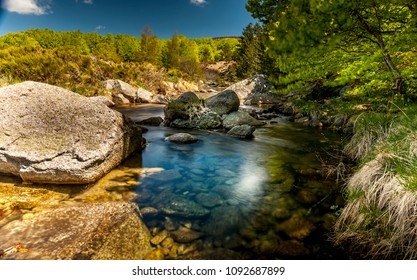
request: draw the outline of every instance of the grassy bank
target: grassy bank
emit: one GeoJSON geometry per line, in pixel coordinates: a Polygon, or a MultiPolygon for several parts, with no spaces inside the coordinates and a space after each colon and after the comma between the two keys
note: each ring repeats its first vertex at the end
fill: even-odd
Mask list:
{"type": "Polygon", "coordinates": [[[353,252],[357,252],[359,258],[398,259],[413,259],[417,257],[417,197],[416,193],[417,185],[417,117],[413,112],[417,109],[413,106],[396,114],[370,113],[360,115],[357,119],[355,125],[355,133],[345,148],[344,153],[352,159],[356,160],[358,165],[353,175],[348,181],[345,191],[347,203],[335,227],[335,241],[339,244],[348,245],[353,252]],[[364,256],[363,252],[367,252],[364,256]]]}

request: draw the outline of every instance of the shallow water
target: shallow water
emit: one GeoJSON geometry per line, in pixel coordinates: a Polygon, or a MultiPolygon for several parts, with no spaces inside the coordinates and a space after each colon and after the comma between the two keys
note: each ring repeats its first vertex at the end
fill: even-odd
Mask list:
{"type": "MultiPolygon", "coordinates": [[[[334,248],[328,240],[331,229],[336,218],[335,209],[343,203],[340,193],[340,186],[334,181],[326,178],[322,171],[323,161],[318,159],[330,158],[327,153],[336,149],[340,139],[337,135],[320,131],[291,123],[282,118],[276,118],[276,123],[257,129],[253,140],[243,140],[230,137],[221,132],[195,131],[186,131],[200,138],[197,143],[184,145],[165,142],[164,138],[172,134],[185,131],[162,127],[148,127],[150,131],[143,135],[147,139],[148,145],[142,153],[141,162],[143,170],[138,178],[139,183],[135,189],[137,196],[135,200],[144,212],[144,220],[155,236],[167,232],[175,240],[182,252],[172,252],[172,245],[155,244],[156,248],[166,251],[165,258],[182,259],[337,259],[344,258],[343,254],[334,248]]],[[[149,105],[132,108],[119,108],[123,113],[136,120],[163,114],[161,106],[149,105]]]]}

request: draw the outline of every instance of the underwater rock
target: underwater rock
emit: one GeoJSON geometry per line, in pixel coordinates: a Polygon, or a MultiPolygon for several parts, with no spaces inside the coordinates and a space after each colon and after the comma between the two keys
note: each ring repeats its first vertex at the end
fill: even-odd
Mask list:
{"type": "Polygon", "coordinates": [[[216,206],[223,204],[223,201],[219,194],[213,193],[199,193],[196,197],[196,201],[204,207],[208,208],[212,208],[216,206]]]}
{"type": "Polygon", "coordinates": [[[182,243],[189,243],[202,237],[203,234],[200,232],[195,231],[187,228],[185,227],[180,227],[179,229],[171,233],[171,237],[177,242],[182,243]]]}
{"type": "Polygon", "coordinates": [[[161,198],[157,199],[156,203],[158,209],[162,212],[168,215],[180,216],[186,218],[198,218],[208,216],[210,213],[210,211],[193,201],[187,199],[181,196],[177,195],[171,195],[167,196],[161,196],[161,198]]]}
{"type": "Polygon", "coordinates": [[[106,202],[102,203],[81,203],[69,206],[47,209],[33,218],[13,221],[0,228],[0,243],[3,248],[7,248],[18,242],[29,251],[17,253],[7,257],[14,259],[29,259],[34,260],[83,259],[90,260],[94,259],[107,260],[130,259],[142,260],[150,250],[150,233],[138,215],[139,210],[136,204],[121,202],[106,202]],[[132,250],[132,248],[140,248],[140,250],[132,250]]]}

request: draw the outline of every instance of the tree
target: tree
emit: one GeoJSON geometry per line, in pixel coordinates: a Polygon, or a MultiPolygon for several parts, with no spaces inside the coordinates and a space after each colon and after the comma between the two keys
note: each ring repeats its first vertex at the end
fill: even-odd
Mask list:
{"type": "Polygon", "coordinates": [[[236,58],[237,62],[237,76],[240,78],[247,78],[255,75],[261,73],[261,57],[263,56],[262,52],[263,52],[261,40],[261,34],[262,28],[258,23],[254,25],[251,22],[243,31],[242,38],[238,47],[237,52],[236,58]]]}
{"type": "Polygon", "coordinates": [[[357,0],[352,1],[336,0],[332,1],[320,0],[311,1],[307,0],[248,0],[247,9],[266,26],[269,32],[266,43],[270,53],[275,56],[280,56],[285,65],[285,57],[298,57],[306,60],[312,57],[319,58],[332,52],[341,50],[346,52],[367,53],[378,53],[392,77],[395,91],[399,93],[404,93],[404,78],[393,57],[394,48],[408,33],[412,24],[412,14],[415,10],[415,4],[411,4],[405,0],[396,0],[392,1],[384,0],[361,1],[357,0]]]}
{"type": "Polygon", "coordinates": [[[161,64],[161,45],[158,38],[154,34],[152,30],[149,25],[145,25],[144,30],[141,34],[140,52],[139,59],[142,62],[147,62],[157,66],[161,64]]]}

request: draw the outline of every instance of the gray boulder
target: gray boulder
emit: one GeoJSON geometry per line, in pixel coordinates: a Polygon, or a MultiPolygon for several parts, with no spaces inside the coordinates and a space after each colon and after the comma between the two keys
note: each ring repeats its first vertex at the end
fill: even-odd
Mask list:
{"type": "Polygon", "coordinates": [[[265,123],[258,120],[249,115],[249,113],[240,111],[236,111],[238,112],[233,112],[223,117],[223,124],[224,128],[229,129],[231,129],[236,126],[243,125],[258,126],[263,126],[265,123]]]}
{"type": "Polygon", "coordinates": [[[113,95],[112,102],[116,105],[121,105],[130,104],[130,101],[121,94],[115,94],[117,95],[113,95]]]}
{"type": "Polygon", "coordinates": [[[271,83],[266,75],[256,75],[256,76],[246,79],[234,84],[227,88],[227,90],[231,90],[235,91],[238,96],[240,100],[244,101],[249,97],[254,94],[265,93],[270,91],[272,87],[271,83]]]}
{"type": "Polygon", "coordinates": [[[198,138],[190,134],[186,133],[177,133],[165,138],[165,141],[177,143],[183,144],[194,143],[198,141],[198,138]]]}
{"type": "Polygon", "coordinates": [[[103,82],[103,87],[108,90],[112,90],[113,91],[115,95],[121,94],[125,98],[131,102],[137,102],[137,89],[129,84],[120,80],[105,80],[107,81],[103,82]]]}
{"type": "Polygon", "coordinates": [[[236,93],[232,90],[226,90],[222,92],[221,92],[214,96],[207,99],[206,100],[206,104],[208,108],[220,115],[228,114],[229,113],[238,110],[240,105],[240,101],[236,93]]]}
{"type": "Polygon", "coordinates": [[[246,79],[234,84],[226,89],[234,90],[243,104],[247,105],[270,104],[278,104],[282,102],[282,98],[277,94],[272,93],[271,91],[273,87],[271,83],[266,75],[257,75],[250,78],[246,79]]]}
{"type": "Polygon", "coordinates": [[[153,101],[153,94],[150,92],[144,89],[139,87],[136,94],[135,102],[144,103],[149,103],[153,101]]]}
{"type": "Polygon", "coordinates": [[[25,182],[63,184],[83,184],[95,181],[120,164],[124,159],[142,146],[142,137],[140,128],[121,114],[109,108],[105,105],[62,88],[35,82],[22,83],[0,88],[0,172],[20,176],[25,182]]]}
{"type": "Polygon", "coordinates": [[[196,103],[200,102],[200,100],[198,96],[193,92],[185,92],[176,99],[176,101],[180,102],[185,104],[196,103]]]}
{"type": "Polygon", "coordinates": [[[234,137],[243,138],[248,139],[253,138],[253,134],[255,130],[255,128],[251,126],[247,125],[242,125],[240,126],[236,126],[229,130],[227,134],[234,137]]]}
{"type": "Polygon", "coordinates": [[[28,248],[28,252],[20,252],[6,256],[11,259],[42,260],[70,260],[74,259],[93,260],[133,260],[144,259],[151,250],[150,241],[150,234],[147,228],[141,220],[138,207],[134,203],[118,202],[106,202],[102,203],[81,203],[70,206],[48,209],[32,218],[16,220],[0,228],[0,243],[3,248],[13,247],[18,240],[23,248],[28,248]]]}
{"type": "Polygon", "coordinates": [[[216,129],[221,127],[222,125],[222,120],[220,116],[216,113],[211,111],[207,111],[203,113],[198,117],[197,126],[198,128],[203,129],[216,129]]]}

